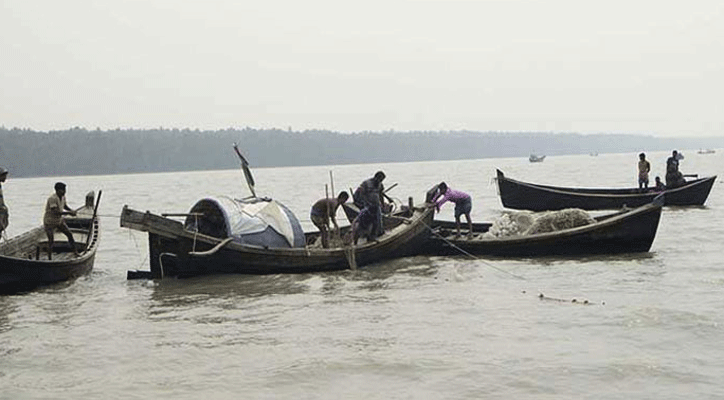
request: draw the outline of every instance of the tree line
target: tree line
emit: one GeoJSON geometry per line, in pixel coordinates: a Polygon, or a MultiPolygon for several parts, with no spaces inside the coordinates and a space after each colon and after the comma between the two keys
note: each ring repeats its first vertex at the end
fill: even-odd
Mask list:
{"type": "Polygon", "coordinates": [[[230,146],[236,142],[253,167],[324,165],[469,159],[500,157],[526,157],[532,152],[549,155],[647,151],[722,147],[723,138],[660,138],[644,135],[604,134],[584,135],[573,133],[526,133],[455,131],[370,132],[344,133],[322,130],[295,131],[276,129],[229,128],[224,130],[172,129],[142,129],[88,130],[80,127],[48,132],[2,127],[0,131],[0,166],[8,168],[15,177],[84,175],[231,169],[239,166],[230,146]]]}

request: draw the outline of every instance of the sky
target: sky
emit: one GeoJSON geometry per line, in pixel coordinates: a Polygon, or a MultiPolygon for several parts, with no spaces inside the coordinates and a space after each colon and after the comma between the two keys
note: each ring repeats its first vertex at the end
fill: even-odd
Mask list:
{"type": "Polygon", "coordinates": [[[238,128],[325,129],[343,132],[375,131],[454,130],[525,132],[630,133],[667,137],[724,136],[724,0],[364,0],[0,0],[0,126],[52,130],[81,126],[88,129],[151,128],[159,127],[213,129],[238,128]]]}

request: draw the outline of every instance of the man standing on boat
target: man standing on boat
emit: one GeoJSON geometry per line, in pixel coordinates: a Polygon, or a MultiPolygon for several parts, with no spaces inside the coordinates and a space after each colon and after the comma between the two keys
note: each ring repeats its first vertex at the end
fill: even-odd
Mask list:
{"type": "Polygon", "coordinates": [[[445,182],[441,182],[438,186],[439,191],[432,200],[437,211],[439,212],[442,205],[448,201],[455,203],[455,218],[457,234],[456,237],[460,237],[460,219],[461,215],[465,215],[468,225],[469,231],[468,238],[472,238],[473,232],[472,227],[472,223],[470,214],[472,206],[471,196],[467,193],[449,188],[445,182]],[[442,195],[442,199],[438,200],[442,195]]]}
{"type": "Polygon", "coordinates": [[[8,209],[4,202],[4,199],[2,189],[2,183],[4,183],[8,175],[8,170],[0,166],[0,237],[7,227],[9,223],[9,214],[8,209]]]}
{"type": "Polygon", "coordinates": [[[354,204],[360,208],[360,212],[364,208],[369,208],[374,217],[374,224],[371,236],[373,238],[381,235],[385,232],[382,222],[382,207],[384,192],[384,187],[382,183],[386,176],[383,171],[377,171],[373,177],[363,181],[353,194],[353,198],[354,204]]]}
{"type": "Polygon", "coordinates": [[[330,219],[337,233],[340,230],[336,220],[336,212],[339,206],[347,201],[349,195],[345,190],[339,193],[338,198],[324,198],[317,201],[312,207],[310,214],[311,220],[316,227],[320,230],[323,248],[329,248],[329,225],[330,219]]]}
{"type": "Polygon", "coordinates": [[[639,153],[638,172],[638,179],[639,189],[648,189],[649,180],[650,164],[645,157],[645,153],[639,153]]]}
{"type": "Polygon", "coordinates": [[[65,198],[66,190],[66,185],[62,182],[57,182],[54,187],[55,191],[47,200],[43,221],[45,231],[48,238],[48,259],[52,260],[52,255],[54,240],[54,233],[56,230],[62,233],[67,237],[73,252],[77,255],[79,254],[73,236],[63,218],[64,215],[70,215],[75,216],[77,213],[67,206],[65,198]]]}
{"type": "Polygon", "coordinates": [[[679,170],[679,161],[681,157],[677,151],[673,149],[672,156],[667,159],[665,181],[666,179],[666,188],[672,188],[677,187],[685,184],[686,182],[682,174],[679,170]]]}

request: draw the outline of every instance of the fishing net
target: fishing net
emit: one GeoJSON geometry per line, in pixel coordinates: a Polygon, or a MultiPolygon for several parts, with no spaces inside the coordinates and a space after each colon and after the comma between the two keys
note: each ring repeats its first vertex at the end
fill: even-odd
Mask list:
{"type": "Polygon", "coordinates": [[[492,224],[491,228],[484,235],[485,238],[498,238],[523,235],[531,235],[562,230],[569,229],[594,223],[595,221],[588,213],[580,209],[566,209],[558,211],[552,211],[541,213],[534,213],[525,211],[515,212],[506,212],[492,224]]]}

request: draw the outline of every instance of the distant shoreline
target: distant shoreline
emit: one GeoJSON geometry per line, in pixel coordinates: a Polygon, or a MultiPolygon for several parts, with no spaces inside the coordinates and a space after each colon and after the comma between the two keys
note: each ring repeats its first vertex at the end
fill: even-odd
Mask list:
{"type": "Polygon", "coordinates": [[[231,152],[231,145],[236,142],[253,167],[277,167],[360,164],[391,162],[433,161],[513,157],[528,157],[532,153],[550,155],[596,154],[724,147],[724,138],[712,137],[686,138],[660,138],[642,135],[608,134],[476,132],[468,131],[438,132],[365,132],[352,134],[318,130],[298,132],[281,130],[233,129],[210,131],[182,129],[120,130],[89,130],[78,128],[62,131],[41,132],[32,130],[0,128],[0,165],[10,170],[13,177],[28,177],[94,175],[236,169],[239,161],[231,152]]]}

